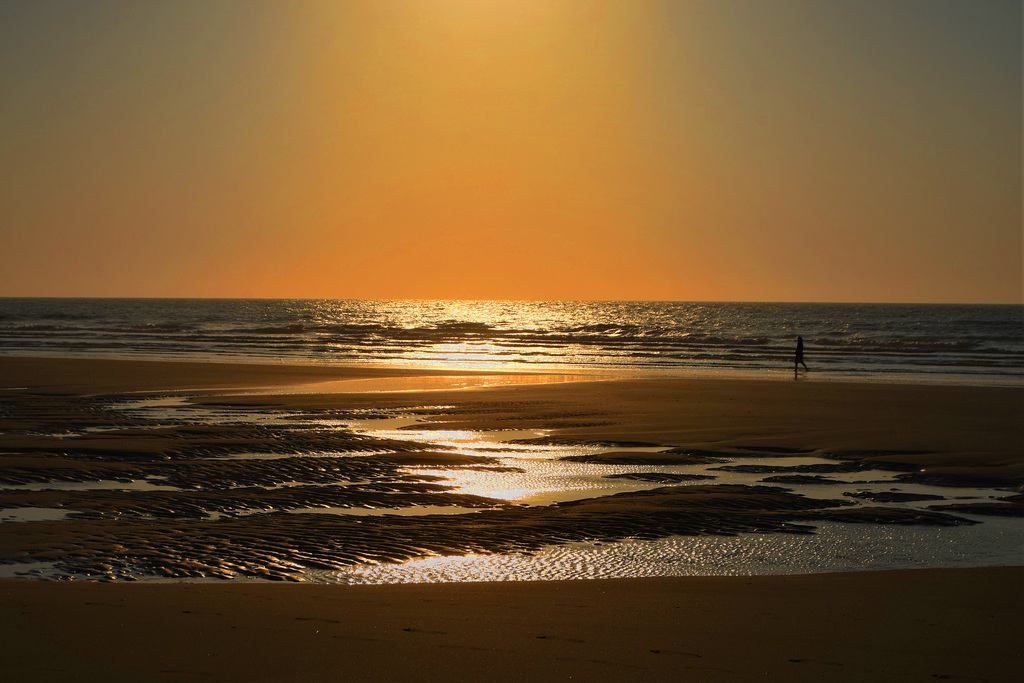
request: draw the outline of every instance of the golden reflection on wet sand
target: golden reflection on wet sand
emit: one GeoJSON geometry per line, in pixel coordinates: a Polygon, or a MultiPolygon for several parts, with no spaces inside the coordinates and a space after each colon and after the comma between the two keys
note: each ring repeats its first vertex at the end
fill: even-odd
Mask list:
{"type": "Polygon", "coordinates": [[[605,378],[596,374],[507,373],[497,374],[480,374],[384,377],[337,380],[263,389],[251,393],[289,394],[340,393],[382,393],[484,388],[525,384],[550,384],[572,382],[594,381],[605,378]]]}

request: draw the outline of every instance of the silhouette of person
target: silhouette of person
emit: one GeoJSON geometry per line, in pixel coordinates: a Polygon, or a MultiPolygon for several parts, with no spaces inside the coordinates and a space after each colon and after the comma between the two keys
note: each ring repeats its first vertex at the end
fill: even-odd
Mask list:
{"type": "Polygon", "coordinates": [[[794,371],[795,377],[798,372],[798,366],[803,364],[805,371],[809,369],[804,361],[804,351],[803,340],[801,336],[798,336],[794,359],[794,371]]]}

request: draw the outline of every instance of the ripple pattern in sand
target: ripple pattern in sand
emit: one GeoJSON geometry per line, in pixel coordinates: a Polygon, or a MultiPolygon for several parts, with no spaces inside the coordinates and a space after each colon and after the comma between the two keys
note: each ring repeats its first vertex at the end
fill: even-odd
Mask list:
{"type": "Polygon", "coordinates": [[[350,582],[579,578],[697,573],[772,573],[783,565],[795,570],[869,567],[890,568],[911,562],[896,552],[879,552],[849,539],[885,538],[932,563],[958,561],[933,549],[967,537],[963,527],[991,518],[985,533],[970,535],[974,547],[1018,548],[1022,500],[977,482],[959,481],[957,490],[936,486],[917,472],[879,467],[868,455],[753,446],[703,450],[660,444],[573,441],[527,430],[482,432],[435,428],[430,417],[445,414],[445,406],[414,406],[401,411],[282,411],[191,403],[180,397],[122,400],[36,395],[5,406],[0,444],[0,508],[6,534],[0,540],[0,561],[24,575],[53,578],[327,580],[350,582]]]}

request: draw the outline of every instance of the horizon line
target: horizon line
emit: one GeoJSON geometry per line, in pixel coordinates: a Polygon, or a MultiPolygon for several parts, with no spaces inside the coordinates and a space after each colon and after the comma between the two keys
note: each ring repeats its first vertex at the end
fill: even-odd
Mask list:
{"type": "Polygon", "coordinates": [[[300,297],[288,296],[274,297],[248,296],[126,296],[40,295],[34,296],[0,295],[0,300],[23,299],[80,300],[205,300],[236,301],[365,301],[388,302],[429,301],[465,302],[540,303],[675,303],[698,304],[796,304],[819,305],[866,305],[967,306],[1024,306],[1024,300],[1016,301],[861,301],[850,300],[834,301],[810,300],[735,300],[640,299],[568,298],[564,299],[500,298],[393,297],[368,298],[350,297],[300,297]]]}

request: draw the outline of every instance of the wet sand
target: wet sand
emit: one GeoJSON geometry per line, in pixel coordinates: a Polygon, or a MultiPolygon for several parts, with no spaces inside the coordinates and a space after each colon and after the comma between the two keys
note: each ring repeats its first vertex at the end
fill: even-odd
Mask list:
{"type": "Polygon", "coordinates": [[[316,384],[325,387],[327,391],[348,390],[340,382],[366,383],[384,380],[426,380],[495,377],[501,377],[503,373],[466,371],[429,370],[360,366],[293,365],[257,363],[183,362],[87,358],[51,358],[0,356],[0,390],[15,389],[48,394],[100,394],[153,391],[224,391],[238,388],[250,391],[288,387],[302,387],[302,391],[310,391],[316,384]]]}
{"type": "Polygon", "coordinates": [[[0,640],[4,645],[4,675],[9,680],[58,681],[570,681],[895,681],[961,681],[1016,682],[1024,675],[1019,616],[1024,605],[1024,569],[997,568],[837,574],[783,577],[700,577],[561,582],[339,586],[244,584],[115,584],[0,581],[0,640]]]}
{"type": "MultiPolygon", "coordinates": [[[[1024,481],[1024,392],[1019,389],[775,381],[659,379],[504,385],[481,389],[385,393],[343,393],[336,381],[403,378],[405,370],[0,357],[0,446],[5,482],[69,481],[157,475],[187,491],[139,495],[137,512],[157,519],[109,520],[123,502],[107,492],[8,492],[5,506],[72,506],[87,513],[80,521],[4,525],[0,555],[63,559],[87,568],[82,548],[164,562],[175,552],[178,576],[229,576],[238,568],[215,566],[233,542],[236,557],[266,564],[267,578],[285,577],[288,562],[314,558],[310,548],[294,546],[300,536],[319,552],[330,537],[347,539],[326,554],[326,568],[364,559],[399,561],[424,551],[516,552],[582,537],[612,540],[652,533],[802,532],[800,521],[842,516],[843,507],[759,487],[667,486],[637,495],[606,497],[533,511],[446,492],[429,478],[401,470],[411,459],[444,468],[474,465],[419,444],[323,434],[232,425],[153,425],[108,410],[123,393],[187,391],[198,405],[229,410],[294,411],[334,418],[368,410],[415,413],[437,429],[544,429],[547,441],[660,446],[645,458],[667,462],[761,453],[827,452],[838,467],[880,467],[902,472],[912,481],[1018,488],[1024,481]],[[281,490],[282,506],[318,504],[325,488],[352,505],[448,504],[491,508],[469,519],[391,518],[366,524],[328,515],[263,515],[266,521],[202,520],[214,504],[233,512],[257,505],[261,494],[237,488],[284,481],[318,484],[281,490]],[[253,449],[282,455],[343,450],[350,456],[238,462],[221,458],[253,449]],[[331,381],[332,393],[267,394],[261,389],[331,381]],[[182,516],[186,492],[207,496],[191,522],[158,518],[182,516]],[[263,555],[268,544],[281,565],[270,567],[263,555]]],[[[532,583],[359,587],[219,583],[152,585],[3,581],[5,668],[14,680],[193,680],[206,676],[222,680],[601,680],[642,679],[746,680],[767,675],[782,680],[1017,680],[1021,672],[1021,569],[979,569],[782,577],[651,579],[532,583]]],[[[881,504],[854,511],[869,523],[957,523],[956,509],[909,514],[881,504]]],[[[1020,495],[992,505],[997,514],[1019,514],[1020,495]]],[[[117,564],[93,567],[96,577],[120,575],[117,564]]]]}
{"type": "MultiPolygon", "coordinates": [[[[188,392],[199,404],[329,412],[374,408],[393,411],[428,405],[445,405],[449,409],[430,416],[436,429],[553,429],[555,439],[595,442],[641,442],[693,448],[753,445],[797,449],[826,449],[862,454],[876,461],[919,466],[934,474],[954,474],[963,469],[1023,484],[1024,388],[765,380],[659,378],[556,382],[559,376],[341,366],[317,366],[11,357],[0,356],[0,396],[9,404],[25,403],[27,398],[147,392],[188,392]],[[363,380],[435,379],[440,375],[462,384],[490,378],[499,385],[476,389],[358,393],[352,390],[363,380]],[[289,394],[266,393],[300,385],[303,391],[289,394]]],[[[41,415],[42,421],[53,423],[55,415],[41,415]]]]}

